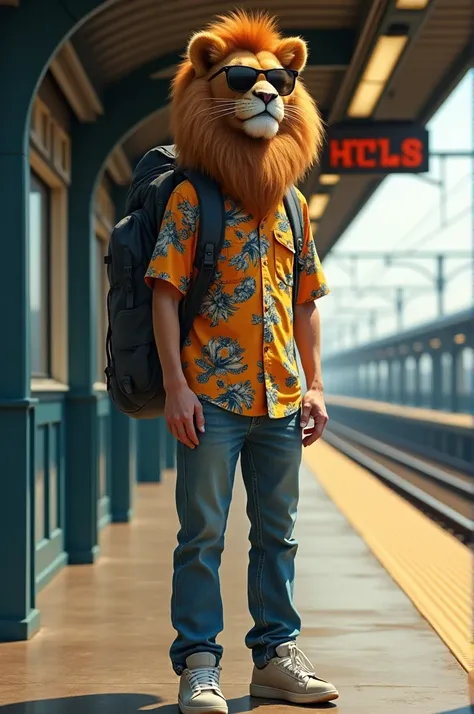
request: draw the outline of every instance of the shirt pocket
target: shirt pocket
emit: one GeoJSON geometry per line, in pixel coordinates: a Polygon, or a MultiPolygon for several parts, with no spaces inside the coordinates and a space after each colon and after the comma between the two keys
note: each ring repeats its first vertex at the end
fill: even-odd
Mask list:
{"type": "Polygon", "coordinates": [[[221,270],[221,277],[219,281],[217,281],[224,285],[232,285],[240,283],[244,279],[245,275],[243,274],[239,274],[231,268],[229,270],[228,266],[226,270],[221,270]]]}
{"type": "Polygon", "coordinates": [[[220,282],[224,285],[234,285],[240,283],[245,277],[245,272],[238,267],[234,262],[238,257],[241,251],[243,243],[238,241],[236,237],[230,237],[226,236],[227,245],[223,248],[217,268],[220,274],[220,282]]]}
{"type": "Polygon", "coordinates": [[[228,270],[222,273],[222,277],[219,282],[220,282],[224,285],[234,285],[242,282],[245,276],[246,275],[240,275],[234,272],[228,270]]]}
{"type": "Polygon", "coordinates": [[[294,242],[291,232],[285,232],[278,230],[273,230],[274,242],[274,259],[275,273],[278,280],[290,286],[293,286],[293,277],[295,254],[294,242]]]}

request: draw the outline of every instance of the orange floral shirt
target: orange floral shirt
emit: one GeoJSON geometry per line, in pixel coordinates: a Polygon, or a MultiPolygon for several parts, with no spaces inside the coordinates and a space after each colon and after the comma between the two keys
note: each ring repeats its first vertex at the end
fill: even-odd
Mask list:
{"type": "MultiPolygon", "coordinates": [[[[183,370],[189,385],[198,397],[244,416],[268,416],[275,418],[291,415],[300,408],[301,390],[293,337],[292,292],[295,253],[292,233],[283,205],[273,214],[259,222],[228,197],[225,197],[226,220],[225,241],[218,263],[218,271],[182,351],[183,370]]],[[[145,279],[150,288],[156,278],[169,282],[185,296],[193,277],[193,265],[199,225],[199,206],[196,193],[191,183],[186,181],[176,187],[169,200],[155,248],[145,279]]],[[[301,255],[304,265],[301,273],[298,294],[298,304],[316,300],[329,292],[311,233],[307,204],[302,194],[298,193],[304,215],[304,237],[301,255]]]]}

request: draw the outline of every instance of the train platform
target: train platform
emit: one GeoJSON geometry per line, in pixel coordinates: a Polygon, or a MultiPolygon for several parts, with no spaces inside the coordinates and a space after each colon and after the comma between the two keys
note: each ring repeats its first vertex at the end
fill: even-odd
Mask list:
{"type": "Polygon", "coordinates": [[[452,469],[474,476],[474,415],[469,413],[450,412],[408,405],[397,404],[371,399],[328,394],[325,398],[330,420],[329,431],[340,425],[360,431],[367,436],[372,437],[452,469]]]}
{"type": "Polygon", "coordinates": [[[451,427],[468,430],[472,430],[474,423],[474,415],[466,413],[459,413],[414,406],[397,404],[376,400],[338,395],[330,395],[326,397],[327,406],[338,406],[358,410],[366,411],[372,413],[386,415],[416,421],[442,425],[447,427],[451,427]]]}
{"type": "MultiPolygon", "coordinates": [[[[432,714],[469,712],[466,667],[427,621],[428,613],[416,599],[414,591],[390,569],[390,548],[394,548],[393,535],[400,498],[378,483],[380,502],[371,504],[392,508],[385,521],[390,523],[391,544],[385,535],[373,536],[380,524],[371,512],[369,485],[377,482],[327,444],[319,443],[306,452],[301,478],[301,502],[297,533],[300,544],[297,569],[296,600],[305,625],[299,642],[321,675],[337,684],[341,695],[338,701],[321,707],[347,714],[432,714]]],[[[174,634],[169,621],[172,553],[178,525],[173,507],[175,475],[170,470],[161,484],[138,486],[135,518],[131,524],[115,524],[104,529],[101,543],[103,555],[96,565],[67,567],[39,595],[43,627],[31,641],[0,645],[0,714],[134,714],[139,711],[159,711],[163,714],[176,714],[177,680],[168,662],[168,648],[174,634]]],[[[221,572],[226,624],[221,640],[225,648],[222,683],[231,714],[242,714],[264,704],[276,712],[291,711],[292,705],[253,700],[247,695],[252,662],[243,640],[250,623],[245,592],[248,548],[244,488],[237,478],[221,572]]],[[[405,548],[415,526],[412,506],[407,505],[397,526],[405,548]]],[[[429,529],[420,534],[414,560],[423,557],[422,545],[440,529],[425,519],[429,529]]],[[[431,548],[441,548],[441,567],[450,555],[439,536],[431,548]]],[[[450,604],[456,613],[466,605],[460,596],[450,604]]],[[[458,567],[464,567],[464,551],[458,551],[458,567]]],[[[433,572],[433,582],[439,582],[439,573],[433,572]]]]}

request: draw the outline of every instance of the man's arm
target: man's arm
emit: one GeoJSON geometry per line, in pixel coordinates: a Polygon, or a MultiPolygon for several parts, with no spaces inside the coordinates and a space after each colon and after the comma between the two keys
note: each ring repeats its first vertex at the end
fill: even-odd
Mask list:
{"type": "Polygon", "coordinates": [[[326,409],[324,404],[320,348],[321,341],[320,334],[320,321],[319,312],[314,302],[310,301],[296,306],[294,318],[294,336],[301,360],[306,380],[306,392],[303,399],[301,421],[302,428],[307,427],[310,417],[314,418],[314,426],[304,430],[303,446],[308,446],[320,438],[328,420],[326,409]]]}
{"type": "Polygon", "coordinates": [[[164,386],[166,394],[165,417],[169,429],[174,436],[190,448],[195,448],[199,443],[194,424],[194,418],[199,431],[204,432],[204,421],[202,407],[196,396],[189,387],[182,369],[180,347],[179,305],[183,296],[173,285],[163,280],[156,279],[153,286],[153,324],[155,339],[162,369],[164,386]]]}

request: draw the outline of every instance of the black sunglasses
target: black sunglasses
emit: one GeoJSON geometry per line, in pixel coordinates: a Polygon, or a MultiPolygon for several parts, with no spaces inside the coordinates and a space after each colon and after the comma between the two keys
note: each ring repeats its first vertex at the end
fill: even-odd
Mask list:
{"type": "Polygon", "coordinates": [[[239,93],[246,93],[253,87],[260,75],[264,75],[265,79],[273,86],[280,96],[286,96],[292,93],[294,89],[296,80],[299,72],[295,70],[282,68],[262,70],[247,66],[235,65],[223,67],[209,78],[209,82],[223,72],[226,74],[227,84],[230,90],[239,93]]]}

